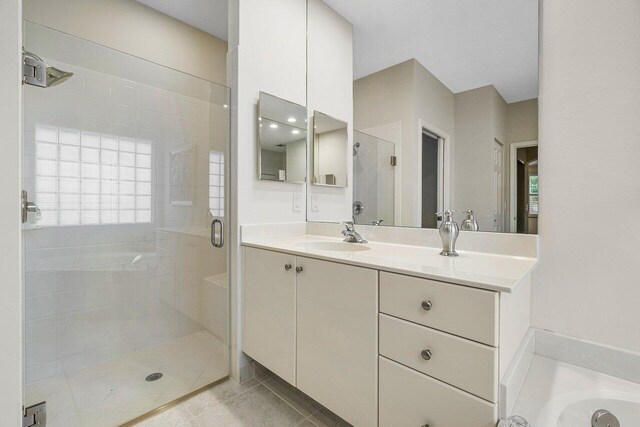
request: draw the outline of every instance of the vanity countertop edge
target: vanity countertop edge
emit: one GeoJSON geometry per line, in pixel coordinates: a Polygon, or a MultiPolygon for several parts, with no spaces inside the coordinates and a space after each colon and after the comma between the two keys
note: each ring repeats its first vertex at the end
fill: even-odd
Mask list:
{"type": "Polygon", "coordinates": [[[311,235],[248,239],[241,241],[242,246],[279,252],[311,258],[356,266],[461,285],[481,289],[505,293],[514,293],[531,273],[539,260],[533,258],[467,251],[458,251],[459,257],[446,257],[439,255],[440,249],[430,247],[388,243],[370,242],[366,244],[371,250],[359,252],[342,252],[311,249],[300,246],[303,242],[321,241],[326,242],[341,242],[343,239],[311,235]]]}

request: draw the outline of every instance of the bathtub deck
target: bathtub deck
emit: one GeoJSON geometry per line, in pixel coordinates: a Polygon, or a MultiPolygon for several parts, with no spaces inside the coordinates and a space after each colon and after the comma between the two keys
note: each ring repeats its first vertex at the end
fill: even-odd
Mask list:
{"type": "MultiPolygon", "coordinates": [[[[603,391],[636,394],[640,397],[640,384],[635,383],[598,372],[541,356],[535,355],[518,398],[512,414],[523,416],[532,426],[549,427],[556,424],[542,425],[548,421],[543,418],[543,412],[552,405],[552,401],[562,399],[569,401],[576,396],[585,395],[596,396],[603,391]]],[[[588,417],[586,427],[590,424],[591,413],[587,413],[588,417]]]]}

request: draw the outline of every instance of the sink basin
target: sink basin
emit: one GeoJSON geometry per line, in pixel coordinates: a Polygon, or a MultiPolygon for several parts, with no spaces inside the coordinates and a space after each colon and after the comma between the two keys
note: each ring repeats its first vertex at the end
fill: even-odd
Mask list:
{"type": "Polygon", "coordinates": [[[353,252],[366,251],[371,249],[364,244],[357,243],[339,242],[335,242],[319,241],[317,242],[301,242],[296,244],[296,245],[306,249],[327,251],[344,252],[353,252]]]}

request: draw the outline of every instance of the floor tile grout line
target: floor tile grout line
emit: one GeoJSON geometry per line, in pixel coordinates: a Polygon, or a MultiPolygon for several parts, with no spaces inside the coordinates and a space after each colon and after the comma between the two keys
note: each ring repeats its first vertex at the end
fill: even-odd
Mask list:
{"type": "MultiPolygon", "coordinates": [[[[270,388],[267,384],[263,383],[264,386],[271,392],[277,396],[286,403],[299,413],[305,417],[301,422],[315,414],[320,411],[320,408],[317,408],[312,411],[311,411],[309,415],[306,415],[296,408],[283,397],[274,390],[270,388]]],[[[272,376],[267,379],[270,379],[274,377],[275,376],[272,376]]]]}
{"type": "MultiPolygon", "coordinates": [[[[219,401],[214,405],[209,407],[208,410],[198,415],[194,415],[188,407],[187,410],[194,420],[199,417],[205,413],[210,409],[217,407],[233,399],[243,395],[251,390],[255,389],[257,387],[262,384],[258,379],[258,383],[244,391],[234,396],[232,396],[224,400],[219,401]]],[[[227,381],[235,382],[233,379],[229,379],[227,381]]],[[[201,392],[203,393],[212,389],[208,389],[201,392]]],[[[244,382],[246,383],[252,380],[249,380],[244,382]]],[[[240,383],[237,384],[241,385],[240,383]]],[[[225,383],[220,383],[223,384],[225,383]]]]}

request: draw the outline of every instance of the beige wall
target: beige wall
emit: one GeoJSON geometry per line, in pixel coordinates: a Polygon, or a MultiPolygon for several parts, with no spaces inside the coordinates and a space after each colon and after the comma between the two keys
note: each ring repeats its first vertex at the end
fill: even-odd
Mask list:
{"type": "Polygon", "coordinates": [[[506,142],[509,143],[536,140],[538,139],[538,98],[508,104],[507,109],[506,142]]]}
{"type": "Polygon", "coordinates": [[[132,0],[24,0],[24,19],[32,21],[126,53],[218,83],[226,84],[226,65],[227,43],[211,35],[132,0]]]}
{"type": "Polygon", "coordinates": [[[456,139],[455,144],[455,163],[454,176],[455,188],[452,206],[457,210],[463,211],[469,209],[473,209],[481,231],[492,231],[494,218],[493,213],[493,158],[495,138],[503,142],[506,134],[506,103],[492,85],[455,94],[456,139]]]}
{"type": "Polygon", "coordinates": [[[455,110],[454,95],[436,78],[416,60],[412,59],[354,81],[354,128],[377,137],[396,143],[396,153],[397,157],[395,199],[396,206],[395,217],[400,219],[400,224],[407,226],[421,226],[421,201],[414,196],[419,193],[420,168],[420,145],[421,137],[419,124],[421,120],[424,126],[432,127],[431,131],[441,131],[447,134],[454,144],[455,124],[455,110]],[[396,139],[388,134],[389,129],[399,127],[396,139]]]}
{"type": "Polygon", "coordinates": [[[540,215],[539,219],[540,263],[533,279],[533,323],[535,327],[640,352],[640,289],[637,268],[639,235],[636,218],[640,208],[640,127],[638,116],[640,104],[640,3],[636,0],[617,0],[614,4],[597,0],[544,0],[542,4],[541,27],[540,96],[540,215]]]}
{"type": "Polygon", "coordinates": [[[0,300],[0,340],[2,347],[0,354],[0,377],[2,381],[0,388],[0,426],[21,426],[22,377],[22,305],[20,216],[21,112],[21,69],[20,65],[21,39],[21,1],[1,1],[0,7],[0,130],[3,140],[2,156],[0,156],[0,169],[3,175],[0,181],[0,235],[2,243],[2,257],[0,257],[0,274],[2,278],[2,288],[0,300]]]}

